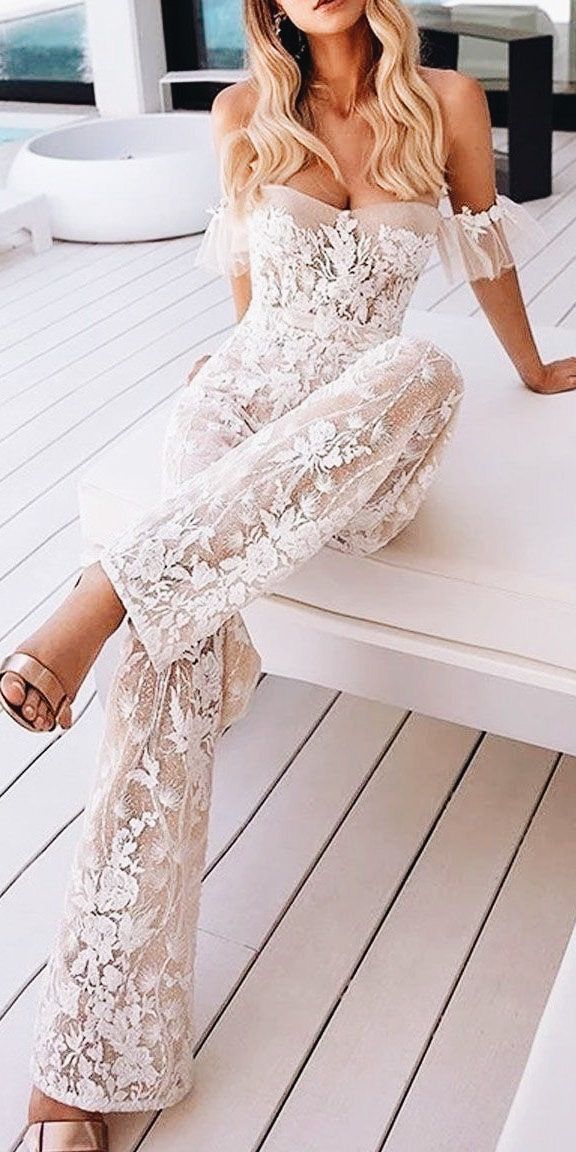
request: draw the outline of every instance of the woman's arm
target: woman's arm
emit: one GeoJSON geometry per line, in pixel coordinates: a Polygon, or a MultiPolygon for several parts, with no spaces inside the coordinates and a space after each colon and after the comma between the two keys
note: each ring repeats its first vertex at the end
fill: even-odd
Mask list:
{"type": "MultiPolygon", "coordinates": [[[[449,196],[454,212],[460,212],[465,204],[474,212],[483,211],[493,204],[496,196],[495,167],[489,109],[483,88],[478,81],[461,73],[446,73],[443,96],[448,142],[446,177],[449,185],[449,196]]],[[[509,268],[494,279],[483,278],[471,281],[471,286],[490,324],[515,365],[522,380],[531,390],[548,394],[576,389],[576,357],[543,364],[533,337],[515,268],[509,268]]]]}
{"type": "MultiPolygon", "coordinates": [[[[236,130],[250,118],[253,102],[253,94],[249,81],[241,81],[220,91],[214,99],[211,110],[211,119],[216,150],[218,157],[220,156],[223,140],[228,133],[236,130]]],[[[249,270],[239,275],[230,277],[230,281],[237,322],[241,319],[248,307],[251,299],[251,280],[249,270]]]]}
{"type": "MultiPolygon", "coordinates": [[[[213,102],[211,112],[211,120],[217,159],[220,155],[223,139],[227,133],[239,127],[249,113],[248,100],[249,94],[246,87],[246,82],[239,82],[219,92],[213,102]]],[[[237,322],[241,319],[248,307],[251,299],[251,282],[249,270],[239,275],[230,276],[230,281],[237,322]]],[[[205,355],[195,361],[187,377],[187,383],[190,384],[211,355],[205,355]]]]}

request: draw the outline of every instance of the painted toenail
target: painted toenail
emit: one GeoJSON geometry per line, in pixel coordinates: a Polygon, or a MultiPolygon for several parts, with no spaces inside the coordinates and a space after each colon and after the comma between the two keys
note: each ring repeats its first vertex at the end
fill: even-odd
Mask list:
{"type": "Polygon", "coordinates": [[[34,708],[30,705],[25,705],[22,710],[24,715],[30,718],[35,715],[34,714],[34,708]]]}

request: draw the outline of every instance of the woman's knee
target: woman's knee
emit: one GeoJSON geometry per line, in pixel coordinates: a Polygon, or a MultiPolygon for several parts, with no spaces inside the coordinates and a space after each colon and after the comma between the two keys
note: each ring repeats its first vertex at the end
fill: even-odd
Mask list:
{"type": "Polygon", "coordinates": [[[437,346],[434,342],[423,339],[415,339],[412,343],[412,353],[414,360],[414,369],[416,373],[424,383],[432,385],[434,396],[440,400],[450,399],[456,404],[461,400],[464,390],[464,377],[458,364],[445,350],[437,346]]]}

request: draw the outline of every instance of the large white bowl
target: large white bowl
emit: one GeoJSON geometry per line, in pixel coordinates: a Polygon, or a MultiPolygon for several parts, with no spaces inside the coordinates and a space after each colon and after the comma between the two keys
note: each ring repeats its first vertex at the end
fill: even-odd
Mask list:
{"type": "Polygon", "coordinates": [[[219,181],[209,113],[148,114],[128,119],[90,120],[39,135],[26,142],[16,156],[8,175],[8,186],[16,191],[45,195],[49,201],[53,235],[59,239],[92,242],[114,242],[155,240],[199,232],[205,228],[208,220],[207,208],[218,198],[219,181]]]}

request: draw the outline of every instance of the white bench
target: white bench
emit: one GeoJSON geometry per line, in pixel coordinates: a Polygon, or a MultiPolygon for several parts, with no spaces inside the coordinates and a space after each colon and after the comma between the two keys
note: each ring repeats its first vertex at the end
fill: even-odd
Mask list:
{"type": "MultiPolygon", "coordinates": [[[[243,614],[267,671],[321,684],[576,755],[576,542],[574,502],[576,487],[576,393],[545,397],[525,389],[485,320],[424,313],[408,315],[407,329],[428,336],[455,357],[465,373],[467,389],[455,434],[433,486],[414,521],[394,540],[371,557],[353,557],[326,547],[274,592],[250,604],[243,614]]],[[[103,545],[158,498],[160,446],[168,409],[163,409],[121,440],[82,476],[79,496],[86,560],[98,554],[103,545]]],[[[576,337],[568,330],[544,329],[537,334],[545,359],[574,354],[576,337]]]]}
{"type": "Polygon", "coordinates": [[[6,190],[0,190],[0,241],[4,242],[12,238],[15,233],[23,229],[30,233],[33,249],[36,254],[45,251],[52,246],[52,237],[48,201],[44,195],[28,195],[6,190]]]}

